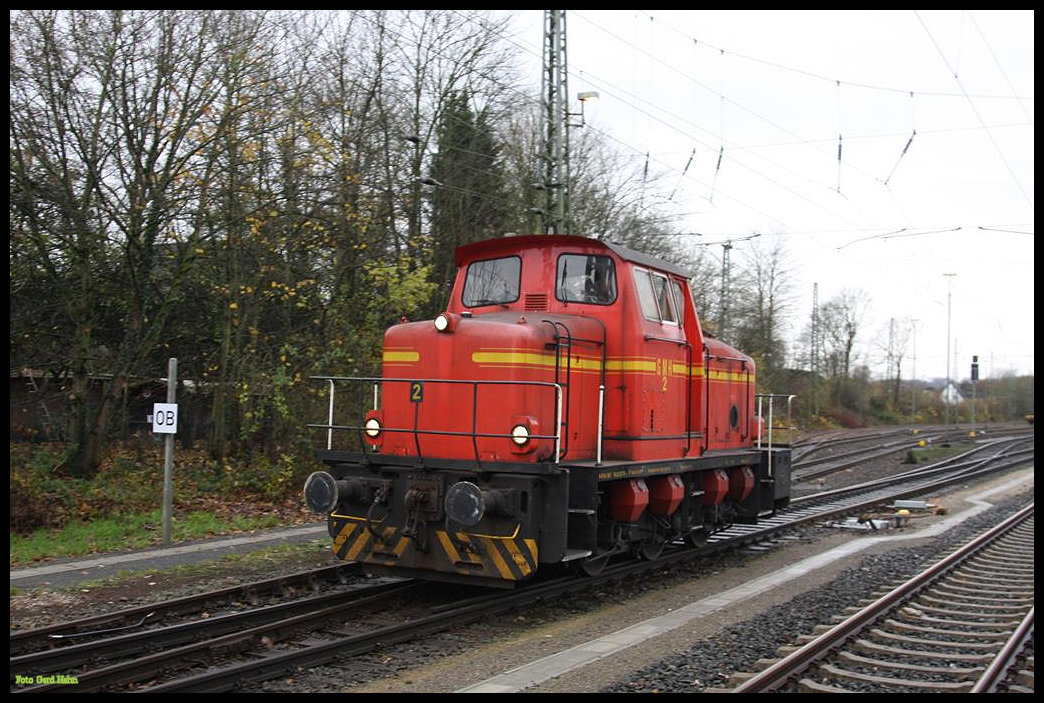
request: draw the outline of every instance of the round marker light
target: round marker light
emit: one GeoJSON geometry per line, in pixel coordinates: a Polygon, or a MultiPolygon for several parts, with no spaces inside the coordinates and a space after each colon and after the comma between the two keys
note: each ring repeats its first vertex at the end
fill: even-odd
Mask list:
{"type": "Polygon", "coordinates": [[[523,425],[517,425],[512,428],[511,435],[512,440],[516,445],[521,446],[525,445],[529,441],[530,435],[529,429],[523,425]]]}
{"type": "Polygon", "coordinates": [[[380,422],[375,418],[369,418],[365,424],[365,431],[366,435],[372,438],[376,438],[380,434],[381,428],[380,422]]]}
{"type": "Polygon", "coordinates": [[[450,319],[444,314],[439,314],[434,320],[434,324],[437,331],[442,332],[446,331],[450,325],[450,319]]]}

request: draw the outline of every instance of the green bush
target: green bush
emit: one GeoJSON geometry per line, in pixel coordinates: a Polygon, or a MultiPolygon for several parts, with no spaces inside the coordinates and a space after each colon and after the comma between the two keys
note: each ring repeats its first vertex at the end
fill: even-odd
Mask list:
{"type": "MultiPolygon", "coordinates": [[[[26,536],[35,530],[61,528],[72,523],[130,514],[146,513],[161,508],[163,484],[163,451],[160,445],[131,442],[116,446],[101,466],[97,475],[89,480],[72,478],[61,468],[68,450],[59,444],[11,444],[10,531],[26,536]]],[[[202,449],[187,450],[175,449],[173,482],[175,503],[183,508],[204,506],[214,512],[221,512],[221,505],[235,507],[258,503],[292,504],[301,500],[301,488],[309,473],[317,468],[315,460],[306,454],[302,457],[284,453],[275,460],[263,457],[252,460],[214,460],[202,449]]]]}
{"type": "Polygon", "coordinates": [[[12,443],[10,454],[10,531],[25,534],[38,527],[48,526],[53,527],[63,524],[76,515],[77,497],[82,491],[82,483],[67,476],[61,468],[66,457],[66,448],[52,444],[22,444],[12,443]]]}

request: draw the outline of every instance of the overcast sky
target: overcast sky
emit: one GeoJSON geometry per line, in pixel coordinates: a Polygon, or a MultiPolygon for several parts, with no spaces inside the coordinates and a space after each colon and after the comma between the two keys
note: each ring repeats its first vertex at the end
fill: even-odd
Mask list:
{"type": "MultiPolygon", "coordinates": [[[[720,262],[723,242],[757,233],[783,236],[791,269],[795,327],[803,327],[811,315],[813,283],[817,283],[821,305],[846,289],[865,292],[871,302],[864,324],[863,357],[878,377],[883,374],[890,319],[909,330],[916,325],[916,374],[920,379],[946,376],[948,345],[951,377],[968,378],[972,354],[978,355],[982,376],[1033,373],[1034,13],[1030,11],[702,11],[580,10],[567,12],[569,92],[598,91],[602,99],[585,107],[587,126],[606,133],[617,148],[664,174],[672,190],[680,229],[703,234],[687,238],[705,245],[720,262]],[[947,345],[947,310],[953,319],[947,345]]],[[[543,10],[515,11],[514,40],[535,64],[534,83],[538,91],[543,10]]],[[[909,378],[914,361],[911,341],[902,374],[909,378]]],[[[731,260],[738,262],[747,243],[736,241],[731,260]]]]}

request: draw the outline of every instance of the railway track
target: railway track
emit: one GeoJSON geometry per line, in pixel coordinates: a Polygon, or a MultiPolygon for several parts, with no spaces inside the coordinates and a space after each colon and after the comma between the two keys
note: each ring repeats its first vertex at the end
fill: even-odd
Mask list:
{"type": "MultiPolygon", "coordinates": [[[[810,446],[800,446],[794,448],[793,474],[792,478],[795,483],[806,482],[886,456],[920,450],[923,445],[944,445],[968,438],[968,431],[950,429],[937,429],[918,430],[915,434],[908,430],[894,430],[871,435],[821,441],[810,446]],[[821,451],[828,452],[823,456],[810,456],[821,451]],[[864,446],[846,448],[855,442],[864,446]]],[[[1032,428],[1017,428],[998,433],[998,439],[994,440],[992,435],[980,434],[981,450],[994,442],[1019,438],[1032,440],[1032,428]]]]}
{"type": "Polygon", "coordinates": [[[767,663],[759,673],[734,675],[735,688],[706,691],[742,693],[777,692],[809,693],[992,692],[1000,690],[1032,692],[1033,672],[1020,669],[1020,658],[1032,640],[1034,605],[1034,509],[1032,504],[921,573],[812,636],[777,661],[767,663]]]}
{"type": "Polygon", "coordinates": [[[753,542],[772,538],[776,533],[810,523],[851,515],[858,515],[895,500],[931,494],[947,487],[1023,464],[1033,459],[1032,440],[1015,437],[995,441],[984,447],[978,447],[957,457],[909,470],[883,478],[791,499],[789,507],[755,526],[737,525],[711,536],[709,544],[732,545],[738,540],[753,542]]]}
{"type": "Polygon", "coordinates": [[[324,568],[299,572],[155,603],[87,617],[43,627],[11,632],[9,653],[12,657],[27,653],[72,645],[118,633],[129,632],[175,619],[205,613],[207,609],[225,603],[244,603],[255,607],[266,599],[284,600],[288,597],[296,597],[304,593],[317,593],[329,586],[346,584],[359,575],[359,564],[347,563],[324,568]]]}
{"type": "Polygon", "coordinates": [[[324,627],[340,618],[358,620],[366,613],[383,610],[406,594],[421,589],[425,584],[413,581],[397,580],[368,586],[363,586],[212,617],[205,617],[174,625],[109,636],[54,649],[45,649],[10,658],[11,680],[37,681],[40,676],[44,682],[16,690],[27,694],[69,689],[62,681],[48,682],[46,673],[59,671],[76,679],[76,690],[86,692],[107,689],[152,678],[166,671],[184,668],[185,664],[217,660],[234,653],[252,649],[259,643],[268,647],[304,629],[324,627]]]}
{"type": "MultiPolygon", "coordinates": [[[[216,623],[187,623],[127,635],[122,629],[135,627],[143,608],[105,616],[108,629],[121,628],[120,633],[89,633],[103,624],[103,620],[70,622],[66,631],[80,635],[65,640],[74,643],[89,635],[91,641],[11,658],[11,684],[17,676],[62,671],[77,677],[77,685],[11,686],[17,692],[60,690],[90,691],[105,690],[196,691],[224,691],[246,681],[259,681],[299,669],[346,658],[479,619],[495,613],[532,604],[679,561],[689,561],[714,552],[767,541],[800,525],[858,511],[894,498],[934,490],[942,484],[937,474],[944,473],[946,482],[965,481],[976,474],[1026,461],[1025,456],[1010,457],[1011,443],[995,446],[989,457],[966,458],[964,466],[926,467],[905,472],[902,486],[881,487],[859,486],[816,499],[795,500],[791,508],[757,526],[738,525],[712,536],[703,550],[669,548],[658,560],[613,564],[596,578],[565,577],[511,592],[483,592],[466,599],[435,587],[445,598],[405,611],[393,618],[377,613],[364,632],[358,626],[364,602],[348,599],[310,600],[235,616],[243,619],[205,618],[216,623]],[[188,663],[196,667],[186,673],[188,663]]],[[[48,640],[55,627],[47,633],[15,633],[20,642],[48,640]]],[[[389,602],[391,595],[376,591],[359,597],[369,598],[372,604],[389,602]]],[[[173,607],[169,604],[157,604],[153,609],[173,607]]],[[[425,593],[420,586],[412,594],[425,593]]],[[[189,607],[175,602],[174,608],[189,607]]]]}
{"type": "Polygon", "coordinates": [[[878,447],[884,440],[893,439],[909,439],[911,435],[911,430],[890,428],[887,429],[853,435],[839,431],[835,434],[829,434],[811,439],[798,440],[793,446],[792,457],[794,465],[809,464],[824,460],[824,457],[812,457],[817,454],[827,454],[826,459],[832,458],[840,448],[855,444],[870,444],[878,447]]]}

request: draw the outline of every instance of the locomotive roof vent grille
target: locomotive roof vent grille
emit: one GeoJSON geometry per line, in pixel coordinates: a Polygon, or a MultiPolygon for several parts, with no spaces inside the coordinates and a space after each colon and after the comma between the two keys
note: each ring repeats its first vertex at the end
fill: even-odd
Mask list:
{"type": "Polygon", "coordinates": [[[547,293],[530,293],[525,295],[524,310],[527,311],[549,311],[549,297],[547,293]]]}

